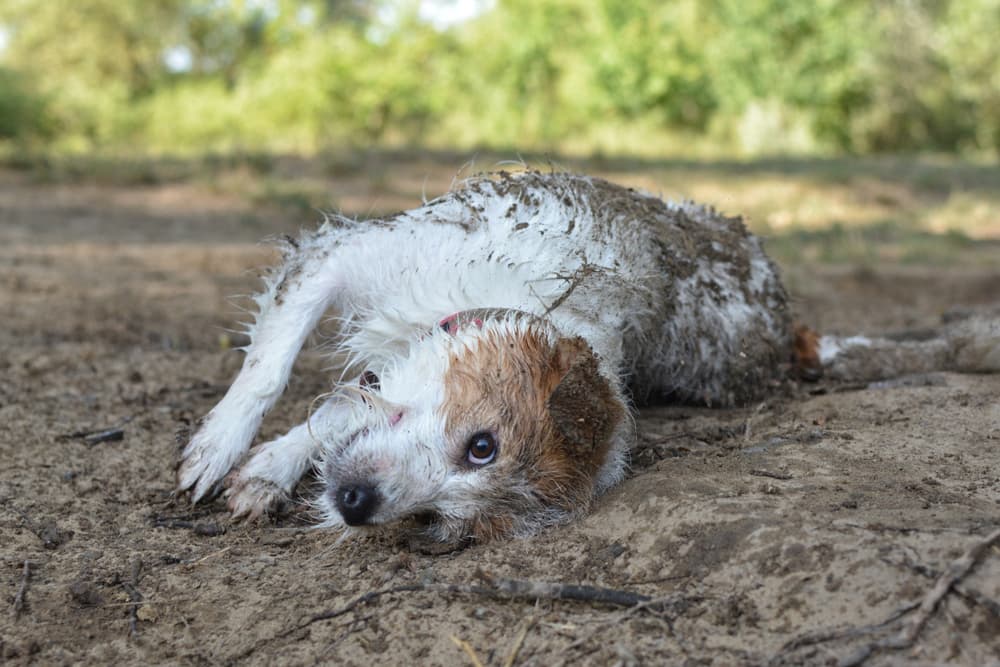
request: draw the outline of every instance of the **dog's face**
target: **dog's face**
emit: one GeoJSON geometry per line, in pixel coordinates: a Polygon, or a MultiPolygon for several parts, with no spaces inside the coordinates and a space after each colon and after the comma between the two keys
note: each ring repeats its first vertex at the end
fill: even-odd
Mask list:
{"type": "Polygon", "coordinates": [[[567,515],[585,510],[594,494],[595,480],[627,416],[622,399],[599,371],[596,357],[583,339],[558,338],[549,331],[517,317],[488,321],[474,320],[472,324],[444,326],[412,344],[410,353],[393,365],[361,375],[357,404],[358,425],[343,442],[324,443],[325,455],[320,469],[324,484],[320,505],[329,526],[368,526],[386,524],[414,515],[427,519],[431,536],[443,541],[486,540],[499,535],[522,534],[565,520],[567,515]]]}

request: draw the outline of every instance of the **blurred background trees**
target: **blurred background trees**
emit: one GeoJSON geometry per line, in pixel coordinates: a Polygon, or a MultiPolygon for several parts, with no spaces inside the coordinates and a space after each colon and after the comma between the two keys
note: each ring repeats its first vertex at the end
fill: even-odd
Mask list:
{"type": "Polygon", "coordinates": [[[1000,146],[1000,0],[442,0],[415,2],[401,0],[0,0],[0,143],[57,149],[184,153],[234,149],[310,152],[331,146],[409,145],[650,154],[862,153],[915,150],[995,156],[1000,146]]]}

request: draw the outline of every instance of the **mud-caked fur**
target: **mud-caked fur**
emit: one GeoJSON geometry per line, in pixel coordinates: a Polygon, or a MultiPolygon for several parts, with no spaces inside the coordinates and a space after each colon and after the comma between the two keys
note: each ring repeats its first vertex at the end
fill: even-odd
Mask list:
{"type": "Polygon", "coordinates": [[[566,174],[529,172],[475,177],[425,206],[380,220],[358,221],[332,216],[317,231],[286,242],[284,263],[266,280],[242,368],[226,395],[207,415],[183,452],[178,487],[199,500],[225,476],[230,507],[236,516],[264,514],[287,495],[311,466],[325,485],[317,500],[322,525],[348,530],[421,516],[436,539],[456,540],[528,533],[584,512],[593,498],[622,479],[633,439],[630,404],[656,398],[720,406],[740,405],[759,398],[782,373],[793,349],[787,298],[775,267],[741,221],[692,203],[675,204],[595,178],[566,174]],[[304,340],[328,310],[339,324],[335,358],[345,360],[342,378],[305,423],[257,447],[242,465],[263,417],[281,395],[304,340]]]}

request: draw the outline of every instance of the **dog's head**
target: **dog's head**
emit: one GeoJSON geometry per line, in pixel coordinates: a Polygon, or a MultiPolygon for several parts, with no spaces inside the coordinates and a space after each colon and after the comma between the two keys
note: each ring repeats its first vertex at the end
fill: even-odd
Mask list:
{"type": "Polygon", "coordinates": [[[407,355],[377,371],[368,370],[360,377],[359,426],[342,442],[326,443],[320,470],[324,485],[319,504],[329,526],[367,526],[387,524],[415,515],[426,519],[432,536],[443,541],[486,540],[499,535],[523,534],[560,522],[589,507],[600,474],[627,425],[627,409],[618,391],[599,370],[598,359],[584,339],[560,337],[547,323],[515,311],[492,318],[472,311],[445,319],[436,330],[413,342],[407,355]]]}

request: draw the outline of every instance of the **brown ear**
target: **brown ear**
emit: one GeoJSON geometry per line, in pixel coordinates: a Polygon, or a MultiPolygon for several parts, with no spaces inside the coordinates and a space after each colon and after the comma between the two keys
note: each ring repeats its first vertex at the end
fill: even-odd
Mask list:
{"type": "Polygon", "coordinates": [[[547,407],[555,426],[573,453],[586,456],[603,455],[613,433],[625,414],[621,400],[616,395],[607,379],[599,373],[597,359],[590,347],[581,337],[572,339],[563,339],[557,344],[556,365],[561,369],[565,369],[561,379],[549,397],[547,407]]]}

